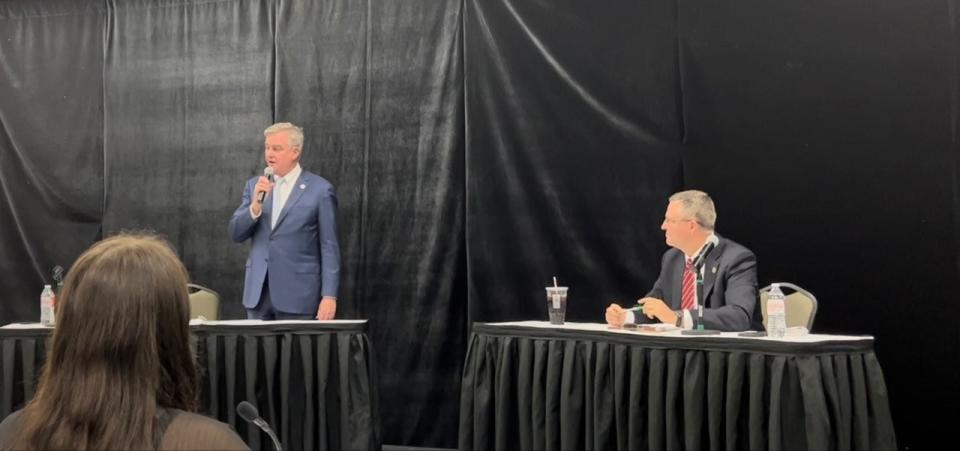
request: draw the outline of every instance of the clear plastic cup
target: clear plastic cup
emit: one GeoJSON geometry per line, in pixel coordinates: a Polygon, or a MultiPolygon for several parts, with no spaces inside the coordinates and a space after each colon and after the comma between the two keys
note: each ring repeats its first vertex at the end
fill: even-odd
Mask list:
{"type": "Polygon", "coordinates": [[[548,315],[550,323],[556,325],[560,325],[564,324],[567,304],[567,299],[568,287],[545,287],[546,293],[548,315]]]}

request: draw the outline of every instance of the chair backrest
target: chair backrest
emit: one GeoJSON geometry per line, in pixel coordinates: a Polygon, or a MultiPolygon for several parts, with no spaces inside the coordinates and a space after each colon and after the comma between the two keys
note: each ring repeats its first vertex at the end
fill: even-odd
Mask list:
{"type": "MultiPolygon", "coordinates": [[[[785,305],[786,323],[787,327],[792,327],[801,326],[806,327],[809,332],[812,328],[817,310],[817,301],[814,295],[808,291],[796,285],[790,283],[780,282],[779,284],[785,295],[785,305]]],[[[767,328],[767,301],[772,284],[761,289],[759,299],[762,315],[764,328],[767,328]]]]}
{"type": "Polygon", "coordinates": [[[192,320],[201,316],[208,320],[217,320],[219,311],[219,294],[208,288],[194,284],[188,284],[188,288],[190,301],[190,316],[192,320]]]}

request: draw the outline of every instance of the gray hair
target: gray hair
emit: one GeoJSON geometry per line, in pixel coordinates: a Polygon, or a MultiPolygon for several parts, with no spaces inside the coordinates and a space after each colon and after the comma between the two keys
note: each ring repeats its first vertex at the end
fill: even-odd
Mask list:
{"type": "Polygon", "coordinates": [[[290,146],[302,149],[304,138],[303,129],[289,122],[280,122],[272,125],[266,129],[265,129],[263,133],[265,137],[272,134],[282,132],[289,132],[288,139],[290,146]]]}
{"type": "Polygon", "coordinates": [[[705,229],[713,231],[715,224],[717,215],[713,201],[707,193],[697,190],[689,190],[676,193],[670,196],[669,202],[679,202],[687,215],[698,223],[705,229]]]}

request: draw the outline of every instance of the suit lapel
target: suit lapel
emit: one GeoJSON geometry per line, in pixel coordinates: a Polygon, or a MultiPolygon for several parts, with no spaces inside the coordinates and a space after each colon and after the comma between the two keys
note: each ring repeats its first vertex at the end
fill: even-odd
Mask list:
{"type": "MultiPolygon", "coordinates": [[[[703,300],[709,300],[713,290],[717,277],[717,272],[719,269],[720,257],[724,243],[725,242],[721,241],[712,252],[708,255],[706,263],[703,269],[704,273],[703,286],[703,300]]],[[[703,307],[709,307],[709,303],[705,303],[703,307]]]]}
{"type": "Polygon", "coordinates": [[[285,204],[284,205],[277,220],[274,230],[278,228],[292,207],[295,206],[302,196],[306,187],[304,180],[306,173],[304,170],[294,183],[289,194],[285,204]]]}

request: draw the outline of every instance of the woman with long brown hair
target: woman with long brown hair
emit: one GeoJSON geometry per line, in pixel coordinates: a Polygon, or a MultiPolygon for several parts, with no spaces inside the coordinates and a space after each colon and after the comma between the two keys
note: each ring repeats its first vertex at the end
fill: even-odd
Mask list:
{"type": "Polygon", "coordinates": [[[97,243],[81,255],[70,270],[57,305],[57,321],[35,396],[23,410],[11,414],[0,426],[0,449],[248,449],[241,439],[223,423],[192,413],[198,405],[198,380],[194,357],[189,344],[189,307],[186,270],[169,245],[159,238],[146,235],[118,235],[97,243]]]}

